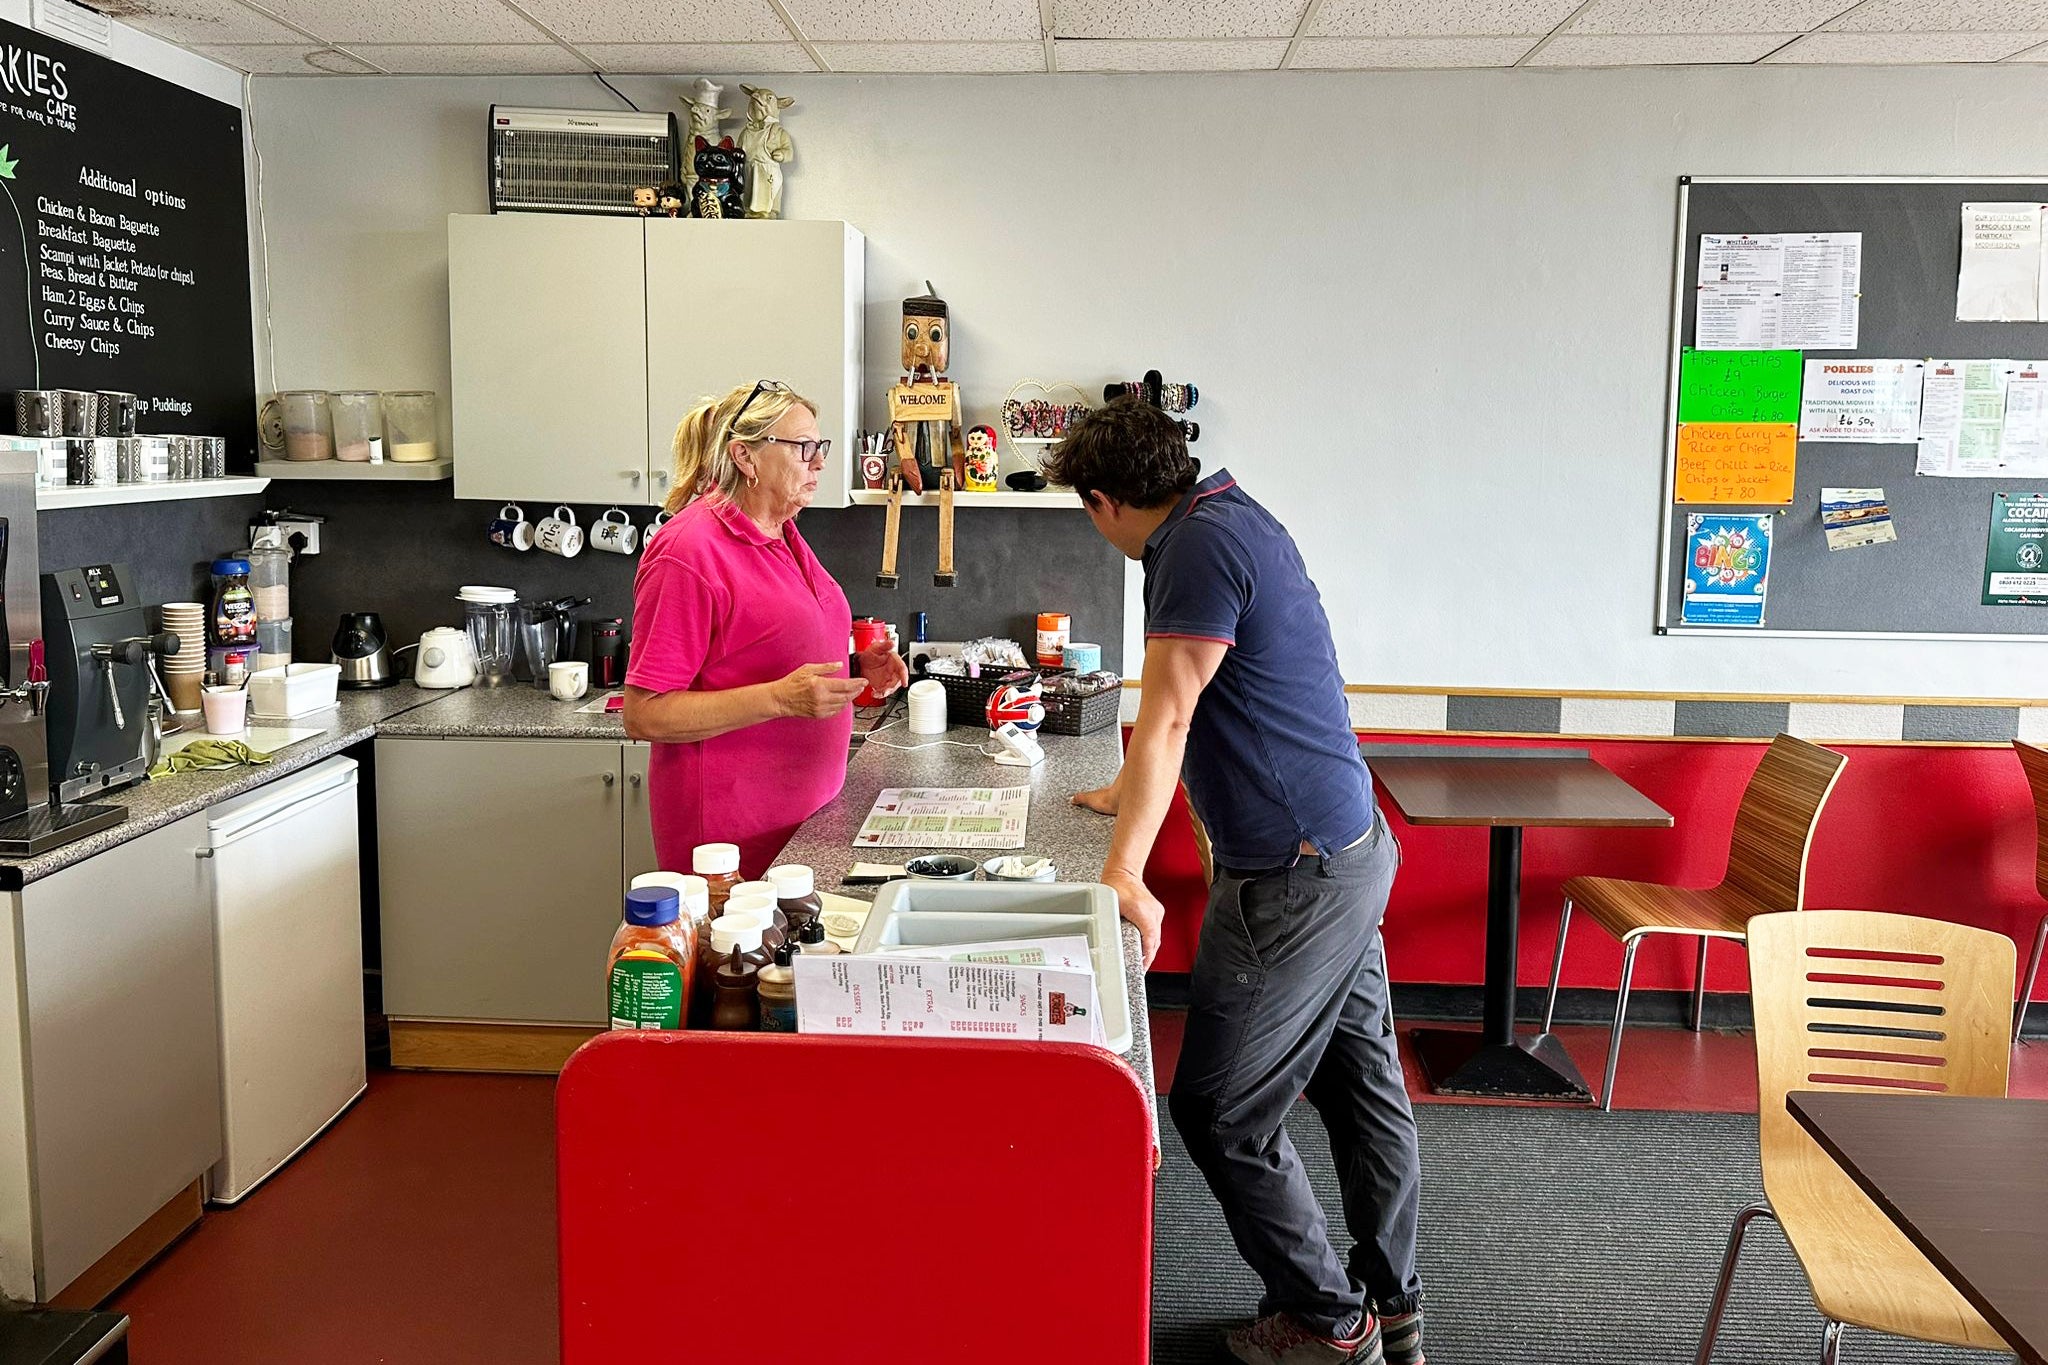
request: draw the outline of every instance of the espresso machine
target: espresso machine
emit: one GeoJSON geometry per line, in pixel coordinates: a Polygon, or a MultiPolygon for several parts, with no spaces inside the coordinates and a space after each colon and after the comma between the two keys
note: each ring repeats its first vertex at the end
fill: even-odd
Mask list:
{"type": "Polygon", "coordinates": [[[133,588],[133,573],[121,565],[103,564],[42,574],[41,602],[48,671],[48,746],[51,780],[57,802],[66,803],[142,781],[154,756],[156,738],[150,704],[156,687],[155,660],[178,652],[180,641],[175,634],[147,632],[143,604],[133,588]]]}

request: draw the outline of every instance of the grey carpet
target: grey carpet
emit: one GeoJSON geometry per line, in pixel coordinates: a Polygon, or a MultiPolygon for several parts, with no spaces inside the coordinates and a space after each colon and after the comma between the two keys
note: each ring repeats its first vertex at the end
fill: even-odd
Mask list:
{"type": "MultiPolygon", "coordinates": [[[[1761,1192],[1754,1116],[1431,1105],[1416,1108],[1424,1163],[1421,1261],[1427,1296],[1427,1354],[1434,1365],[1689,1365],[1734,1212],[1761,1192]]],[[[1258,1283],[1235,1254],[1216,1206],[1167,1119],[1161,1103],[1163,1163],[1157,1184],[1154,1283],[1155,1365],[1209,1365],[1229,1358],[1218,1343],[1222,1329],[1250,1317],[1259,1296],[1258,1283]]],[[[1796,1260],[1775,1224],[1754,1223],[1714,1361],[1719,1365],[1797,1365],[1818,1360],[1821,1323],[1796,1260]]],[[[2011,1357],[1923,1345],[1852,1328],[1845,1339],[1844,1365],[1979,1365],[2011,1357]]],[[[1313,1110],[1299,1106],[1288,1124],[1327,1211],[1336,1219],[1340,1209],[1328,1143],[1313,1110]]]]}

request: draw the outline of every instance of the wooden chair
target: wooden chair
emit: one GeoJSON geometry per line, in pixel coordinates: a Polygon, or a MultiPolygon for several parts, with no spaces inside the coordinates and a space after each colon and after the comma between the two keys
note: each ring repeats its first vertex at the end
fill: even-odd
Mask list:
{"type": "MultiPolygon", "coordinates": [[[[2037,892],[2048,898],[2048,750],[2016,740],[2014,744],[2032,793],[2037,825],[2036,877],[2037,892]]],[[[2017,997],[2013,1020],[2012,1043],[2018,1044],[2028,1004],[2038,978],[2048,940],[2048,915],[2044,915],[2037,928],[2025,973],[2018,982],[2017,997]]]]}
{"type": "Polygon", "coordinates": [[[1827,1320],[1821,1356],[1826,1365],[1837,1361],[1844,1324],[1945,1344],[2000,1351],[2011,1349],[1788,1112],[1784,1098],[1790,1090],[1868,1090],[1998,1097],[2006,1094],[2009,1058],[2005,1035],[2007,990],[2017,953],[2010,939],[1990,930],[1868,910],[1762,914],[1749,922],[1747,937],[1760,1089],[1760,1155],[1766,1200],[1743,1208],[1736,1217],[1696,1357],[1696,1365],[1708,1365],[1747,1228],[1758,1216],[1778,1220],[1807,1274],[1816,1306],[1827,1320]]]}
{"type": "Polygon", "coordinates": [[[1612,1109],[1617,1065],[1636,952],[1648,934],[1686,934],[1700,939],[1689,1026],[1701,1027],[1709,944],[1716,938],[1742,942],[1748,921],[1757,914],[1802,909],[1807,856],[1819,815],[1847,760],[1844,755],[1781,733],[1772,741],[1747,786],[1736,813],[1726,874],[1717,886],[1698,890],[1600,877],[1574,877],[1562,883],[1563,904],[1543,1031],[1551,1029],[1569,926],[1575,908],[1582,908],[1624,945],[1623,963],[1601,1094],[1601,1108],[1612,1109]]]}

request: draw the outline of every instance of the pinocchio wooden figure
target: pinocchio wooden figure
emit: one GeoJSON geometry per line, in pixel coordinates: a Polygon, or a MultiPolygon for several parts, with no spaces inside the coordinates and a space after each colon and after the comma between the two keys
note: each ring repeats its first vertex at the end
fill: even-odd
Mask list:
{"type": "Polygon", "coordinates": [[[960,407],[957,386],[944,377],[950,360],[950,322],[947,305],[928,282],[925,294],[904,299],[902,310],[902,379],[888,391],[898,475],[892,481],[885,534],[884,564],[877,581],[894,587],[902,490],[920,493],[932,488],[939,493],[939,554],[934,580],[936,586],[952,586],[955,581],[953,546],[953,494],[964,482],[965,454],[960,435],[960,407]]]}

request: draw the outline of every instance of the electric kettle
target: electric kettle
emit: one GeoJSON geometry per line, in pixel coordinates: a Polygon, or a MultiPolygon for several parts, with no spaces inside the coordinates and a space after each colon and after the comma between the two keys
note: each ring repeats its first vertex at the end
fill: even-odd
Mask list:
{"type": "Polygon", "coordinates": [[[418,651],[413,680],[418,687],[429,689],[456,689],[472,685],[477,679],[477,664],[474,649],[466,631],[458,628],[440,627],[427,630],[416,647],[418,651]]]}

